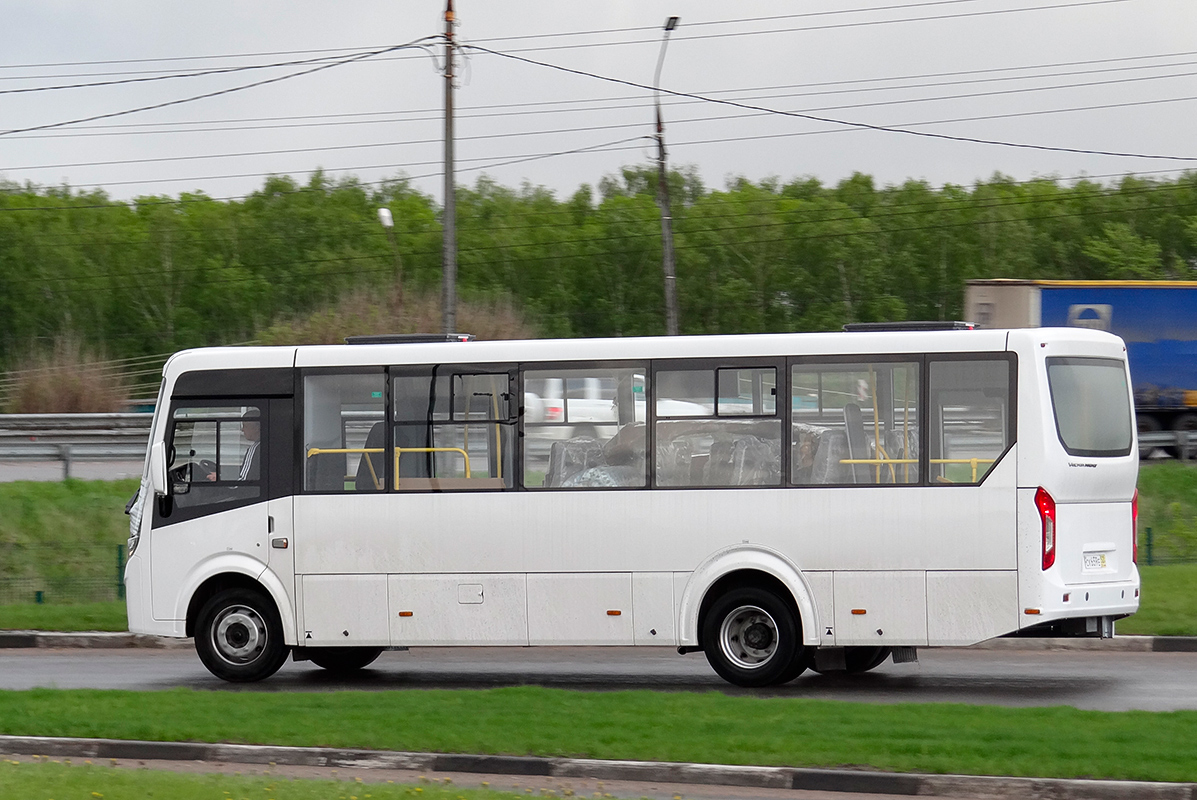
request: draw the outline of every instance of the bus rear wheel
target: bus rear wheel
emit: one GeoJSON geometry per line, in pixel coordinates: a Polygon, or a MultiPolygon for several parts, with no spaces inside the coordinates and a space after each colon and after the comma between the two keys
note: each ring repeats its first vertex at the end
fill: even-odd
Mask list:
{"type": "Polygon", "coordinates": [[[289,650],[284,642],[281,621],[273,602],[260,592],[249,589],[237,588],[220,591],[204,604],[197,619],[195,646],[201,661],[213,675],[230,682],[250,682],[264,679],[274,674],[284,663],[289,650]]]}
{"type": "Polygon", "coordinates": [[[852,646],[844,648],[844,669],[813,669],[820,674],[860,674],[871,670],[881,665],[890,656],[892,651],[890,647],[870,646],[852,646]]]}
{"type": "Polygon", "coordinates": [[[717,674],[732,684],[743,687],[763,687],[791,680],[805,668],[799,623],[789,603],[771,591],[749,587],[728,591],[713,602],[704,619],[702,640],[708,661],[717,674]]]}
{"type": "Polygon", "coordinates": [[[371,647],[328,647],[326,648],[308,648],[310,660],[318,666],[333,673],[349,673],[362,669],[375,661],[381,654],[383,648],[371,647]]]}

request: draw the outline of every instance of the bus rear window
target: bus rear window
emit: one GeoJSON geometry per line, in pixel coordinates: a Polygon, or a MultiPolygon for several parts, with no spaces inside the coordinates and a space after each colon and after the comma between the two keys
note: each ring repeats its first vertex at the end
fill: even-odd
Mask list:
{"type": "Polygon", "coordinates": [[[1048,380],[1059,438],[1069,454],[1079,456],[1125,456],[1131,452],[1133,421],[1125,362],[1117,359],[1099,358],[1061,357],[1047,359],[1048,380]]]}

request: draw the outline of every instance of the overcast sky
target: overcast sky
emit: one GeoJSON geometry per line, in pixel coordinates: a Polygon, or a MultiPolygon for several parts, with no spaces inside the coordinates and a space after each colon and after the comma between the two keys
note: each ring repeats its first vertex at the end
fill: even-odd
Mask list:
{"type": "MultiPolygon", "coordinates": [[[[1197,165],[1197,7],[1195,0],[741,0],[594,0],[583,2],[457,0],[459,42],[615,79],[651,85],[667,16],[682,17],[669,42],[660,84],[664,89],[841,121],[1029,145],[1180,157],[1190,161],[1069,153],[923,138],[667,96],[662,97],[671,166],[694,166],[710,188],[721,188],[729,177],[792,179],[809,174],[831,184],[859,170],[886,184],[912,179],[969,184],[997,172],[1016,177],[1175,173],[1197,165]]],[[[115,198],[202,191],[213,197],[239,197],[260,187],[266,174],[289,174],[303,182],[315,168],[370,181],[407,174],[423,192],[442,197],[442,49],[398,51],[192,102],[37,131],[20,130],[176,101],[303,71],[372,50],[440,35],[445,0],[251,0],[178,3],[144,0],[0,0],[6,34],[0,76],[0,177],[23,183],[102,188],[115,198]],[[146,78],[238,67],[241,71],[81,88],[25,89],[146,78]]],[[[566,198],[582,185],[652,159],[652,96],[642,89],[469,49],[462,52],[457,93],[458,184],[472,184],[482,173],[509,187],[531,182],[566,198]]]]}

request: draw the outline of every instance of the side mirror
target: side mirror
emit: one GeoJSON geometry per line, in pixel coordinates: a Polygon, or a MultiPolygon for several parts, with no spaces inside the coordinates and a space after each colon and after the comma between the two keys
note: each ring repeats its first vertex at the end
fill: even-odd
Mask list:
{"type": "Polygon", "coordinates": [[[155,442],[150,446],[149,457],[149,475],[150,485],[155,495],[161,497],[167,496],[168,490],[166,452],[165,442],[155,442]]]}

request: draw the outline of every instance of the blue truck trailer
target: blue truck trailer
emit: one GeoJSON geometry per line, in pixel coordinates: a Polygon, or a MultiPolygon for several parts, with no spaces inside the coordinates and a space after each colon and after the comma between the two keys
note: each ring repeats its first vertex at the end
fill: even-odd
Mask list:
{"type": "Polygon", "coordinates": [[[983,328],[1084,327],[1113,332],[1126,342],[1140,432],[1164,430],[1197,430],[1197,281],[1073,281],[996,279],[968,281],[965,293],[965,318],[983,328]]]}

